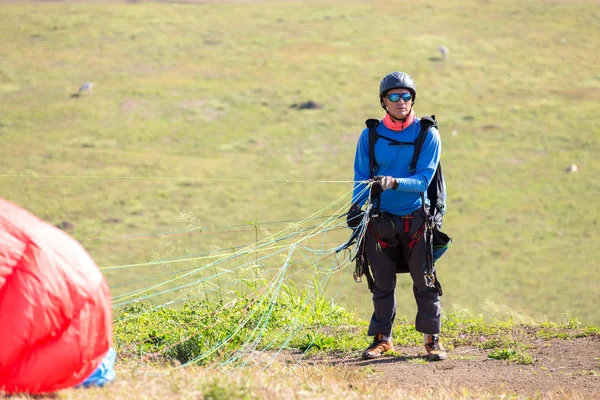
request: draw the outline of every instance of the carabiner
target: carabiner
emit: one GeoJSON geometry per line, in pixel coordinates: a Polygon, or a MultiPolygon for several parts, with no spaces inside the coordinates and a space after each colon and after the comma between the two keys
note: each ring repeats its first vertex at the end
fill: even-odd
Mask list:
{"type": "Polygon", "coordinates": [[[425,283],[427,287],[435,287],[435,283],[436,279],[434,273],[425,273],[424,276],[425,283]]]}

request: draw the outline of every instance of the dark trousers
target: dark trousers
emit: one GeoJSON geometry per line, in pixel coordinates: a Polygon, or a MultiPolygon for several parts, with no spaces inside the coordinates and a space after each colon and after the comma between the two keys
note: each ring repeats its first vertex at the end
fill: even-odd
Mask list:
{"type": "Polygon", "coordinates": [[[387,336],[391,335],[396,309],[395,293],[397,272],[409,272],[413,281],[413,291],[417,306],[417,311],[415,325],[417,331],[428,334],[438,334],[441,329],[441,309],[438,291],[434,288],[426,286],[424,275],[426,267],[426,244],[423,236],[410,248],[410,243],[415,234],[423,227],[424,221],[423,211],[419,210],[412,214],[410,219],[386,213],[372,219],[366,234],[365,248],[374,280],[374,285],[372,289],[374,310],[368,330],[368,335],[373,336],[382,333],[387,336]]]}

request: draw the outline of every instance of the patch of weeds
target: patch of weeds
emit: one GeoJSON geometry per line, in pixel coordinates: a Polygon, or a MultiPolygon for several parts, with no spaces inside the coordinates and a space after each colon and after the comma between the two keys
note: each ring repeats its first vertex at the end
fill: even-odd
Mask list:
{"type": "Polygon", "coordinates": [[[451,337],[463,335],[483,335],[487,336],[505,334],[511,331],[514,327],[515,323],[511,321],[498,322],[492,323],[486,323],[483,317],[473,318],[468,319],[462,318],[457,314],[447,314],[443,320],[443,331],[447,337],[451,337]]]}
{"type": "Polygon", "coordinates": [[[538,338],[547,340],[555,338],[564,339],[569,339],[570,337],[569,333],[567,332],[560,331],[554,328],[543,328],[536,332],[536,335],[538,338]]]}
{"type": "Polygon", "coordinates": [[[600,376],[600,371],[596,370],[584,370],[580,371],[577,371],[572,373],[571,375],[574,376],[600,376]]]}
{"type": "Polygon", "coordinates": [[[527,353],[522,352],[518,352],[513,349],[509,348],[503,348],[492,351],[488,356],[489,359],[500,360],[507,360],[513,362],[517,364],[526,365],[530,365],[534,363],[533,357],[527,353]]]}
{"type": "Polygon", "coordinates": [[[428,362],[425,358],[417,357],[418,358],[413,358],[408,360],[407,362],[413,364],[421,365],[425,365],[429,363],[428,362]]]}
{"type": "Polygon", "coordinates": [[[478,335],[470,335],[461,333],[457,336],[453,337],[449,337],[445,336],[444,339],[444,345],[448,347],[448,348],[453,347],[453,348],[457,347],[466,346],[479,346],[482,340],[482,336],[478,335]]]}
{"type": "Polygon", "coordinates": [[[564,328],[569,329],[576,329],[580,327],[581,323],[579,321],[577,317],[569,319],[564,325],[564,328]]]}
{"type": "Polygon", "coordinates": [[[582,332],[576,335],[576,337],[583,337],[596,336],[600,336],[600,327],[596,326],[589,326],[584,328],[582,332]]]}
{"type": "Polygon", "coordinates": [[[540,325],[540,329],[536,333],[536,337],[547,340],[555,338],[566,339],[571,338],[571,334],[568,330],[563,327],[551,322],[545,322],[540,325]]]}
{"type": "Polygon", "coordinates": [[[518,356],[517,360],[515,360],[516,363],[522,365],[530,365],[534,364],[534,359],[530,354],[526,353],[519,353],[518,356]]]}
{"type": "Polygon", "coordinates": [[[395,350],[390,350],[385,353],[386,356],[395,357],[402,357],[403,355],[399,352],[395,350]]]}
{"type": "Polygon", "coordinates": [[[345,326],[339,327],[331,327],[321,328],[326,332],[314,331],[310,332],[303,336],[291,341],[291,345],[308,354],[314,354],[320,352],[344,352],[362,350],[368,346],[369,342],[364,335],[356,335],[352,330],[345,326]]]}
{"type": "Polygon", "coordinates": [[[376,368],[370,365],[363,368],[363,371],[365,375],[366,378],[371,377],[373,376],[382,374],[382,372],[377,370],[376,368]]]}
{"type": "Polygon", "coordinates": [[[506,342],[500,338],[489,338],[483,342],[478,345],[479,348],[484,349],[490,349],[499,348],[504,346],[506,342]]]}
{"type": "Polygon", "coordinates": [[[502,360],[509,360],[517,355],[516,351],[511,349],[499,349],[492,351],[488,356],[489,359],[502,360]]]}
{"type": "Polygon", "coordinates": [[[307,333],[299,347],[303,352],[314,352],[334,349],[336,346],[336,341],[333,337],[324,335],[319,333],[307,333]]]}
{"type": "Polygon", "coordinates": [[[474,355],[473,356],[463,355],[450,355],[449,354],[448,359],[464,361],[475,361],[479,359],[479,357],[474,355]]]}
{"type": "Polygon", "coordinates": [[[487,339],[480,343],[478,347],[482,349],[507,348],[519,347],[520,348],[526,348],[525,344],[515,341],[510,335],[506,337],[495,337],[487,339]]]}
{"type": "Polygon", "coordinates": [[[471,337],[463,334],[458,337],[452,338],[445,338],[444,342],[445,347],[451,343],[453,347],[468,346],[472,346],[475,342],[475,340],[471,337]]]}
{"type": "Polygon", "coordinates": [[[393,338],[394,344],[402,346],[418,345],[422,343],[423,339],[423,334],[415,330],[414,324],[410,322],[404,317],[397,321],[394,325],[392,336],[393,338]]]}
{"type": "Polygon", "coordinates": [[[562,339],[569,339],[586,337],[600,335],[600,327],[594,326],[581,327],[581,324],[577,318],[571,318],[565,323],[561,325],[549,322],[545,322],[541,324],[539,329],[536,334],[537,337],[543,339],[551,339],[555,338],[562,339]]]}

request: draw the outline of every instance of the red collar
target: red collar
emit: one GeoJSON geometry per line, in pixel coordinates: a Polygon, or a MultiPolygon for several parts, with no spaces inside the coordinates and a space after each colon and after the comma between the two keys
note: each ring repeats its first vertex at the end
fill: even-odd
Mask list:
{"type": "Polygon", "coordinates": [[[396,131],[401,131],[409,126],[413,123],[415,119],[415,114],[412,108],[409,114],[403,121],[396,121],[392,119],[389,113],[386,113],[385,117],[383,118],[383,122],[386,127],[391,130],[396,131]]]}

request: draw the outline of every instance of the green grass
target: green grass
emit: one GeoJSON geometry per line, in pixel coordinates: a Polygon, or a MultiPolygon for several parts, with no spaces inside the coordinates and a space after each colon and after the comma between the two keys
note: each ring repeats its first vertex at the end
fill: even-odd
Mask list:
{"type": "MultiPolygon", "coordinates": [[[[217,362],[235,365],[245,365],[252,362],[271,363],[281,351],[301,352],[304,357],[319,355],[334,355],[357,356],[370,342],[365,333],[365,323],[358,320],[356,315],[332,303],[325,303],[317,299],[312,305],[306,301],[312,294],[283,286],[290,295],[276,301],[264,302],[252,295],[239,298],[226,304],[220,301],[188,301],[178,308],[168,307],[155,307],[146,303],[135,303],[123,308],[115,320],[114,329],[115,344],[121,358],[147,362],[154,361],[204,365],[217,362]]],[[[489,359],[507,360],[520,364],[531,364],[535,361],[526,351],[529,347],[528,342],[535,339],[578,338],[598,335],[598,327],[567,323],[563,324],[525,325],[508,322],[486,323],[482,318],[475,320],[465,319],[455,314],[444,314],[442,320],[443,342],[449,350],[459,347],[476,347],[489,351],[489,359]]],[[[416,331],[412,322],[400,318],[393,330],[394,344],[399,347],[422,346],[422,334],[416,331]]],[[[402,353],[390,353],[389,356],[402,357],[402,353]]]]}
{"type": "MultiPolygon", "coordinates": [[[[409,72],[418,82],[417,114],[437,114],[443,141],[443,158],[449,198],[445,227],[455,243],[437,267],[444,287],[443,306],[450,312],[462,312],[472,319],[560,322],[577,316],[586,325],[600,322],[593,283],[599,280],[597,234],[600,214],[596,206],[600,192],[599,131],[596,115],[600,98],[598,7],[584,2],[507,1],[503,2],[430,0],[406,11],[406,4],[375,1],[366,4],[341,2],[230,4],[21,3],[0,5],[0,172],[0,193],[53,224],[70,223],[69,233],[81,241],[100,267],[139,263],[252,243],[268,234],[253,228],[253,221],[301,220],[349,191],[351,185],[271,181],[278,180],[351,181],[355,144],[366,118],[383,116],[376,97],[381,76],[398,69],[409,72]],[[70,97],[84,80],[95,82],[94,94],[70,97]],[[199,234],[220,227],[247,224],[246,232],[199,234]],[[290,105],[310,100],[323,104],[321,109],[297,111],[290,105]],[[448,62],[432,61],[441,43],[452,49],[448,62]],[[572,163],[580,168],[574,175],[563,172],[572,163]],[[193,233],[164,236],[194,227],[193,233]]],[[[115,296],[141,286],[119,284],[179,268],[172,266],[104,270],[115,296]]],[[[344,284],[336,301],[368,318],[371,305],[366,285],[344,284]]],[[[412,317],[415,309],[409,277],[399,277],[398,314],[412,317]]],[[[327,293],[334,296],[345,274],[331,279],[327,293]]],[[[342,243],[348,231],[329,234],[327,242],[342,243]]]]}
{"type": "Polygon", "coordinates": [[[175,360],[180,363],[208,363],[218,360],[235,363],[239,359],[246,362],[245,357],[255,349],[274,352],[289,348],[317,351],[358,349],[366,339],[357,340],[346,328],[354,322],[353,315],[336,305],[322,301],[322,297],[309,304],[306,300],[309,296],[306,290],[300,292],[286,286],[283,290],[294,295],[283,296],[277,301],[252,296],[240,297],[226,304],[221,301],[187,301],[180,308],[168,307],[156,307],[146,303],[135,303],[122,308],[114,323],[114,334],[116,345],[125,358],[141,358],[146,361],[153,360],[175,360]],[[323,326],[328,328],[330,334],[312,333],[323,326]],[[301,332],[309,332],[304,337],[301,332]]]}
{"type": "Polygon", "coordinates": [[[517,364],[525,365],[529,365],[533,364],[535,360],[530,355],[525,352],[520,352],[510,348],[500,348],[502,349],[497,349],[491,352],[488,356],[489,359],[498,360],[507,360],[513,362],[517,364]]]}

